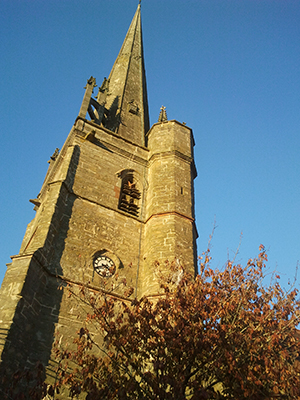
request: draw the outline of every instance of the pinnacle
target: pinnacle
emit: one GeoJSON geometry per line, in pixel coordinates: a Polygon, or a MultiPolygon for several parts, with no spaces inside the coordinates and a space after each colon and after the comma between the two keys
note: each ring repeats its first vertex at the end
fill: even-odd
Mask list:
{"type": "Polygon", "coordinates": [[[158,122],[167,122],[168,120],[166,111],[166,107],[163,106],[159,109],[161,110],[159,115],[158,122]]]}

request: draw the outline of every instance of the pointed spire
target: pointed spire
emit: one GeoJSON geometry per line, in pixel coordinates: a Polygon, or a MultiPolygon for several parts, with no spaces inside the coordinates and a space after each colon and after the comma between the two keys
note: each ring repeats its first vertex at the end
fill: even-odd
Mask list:
{"type": "Polygon", "coordinates": [[[159,115],[158,122],[167,122],[168,120],[166,111],[166,107],[163,106],[159,109],[161,110],[159,115]]]}
{"type": "Polygon", "coordinates": [[[109,88],[107,94],[105,107],[108,111],[108,115],[105,124],[107,128],[115,132],[120,136],[140,145],[145,145],[145,136],[149,128],[149,116],[147,95],[146,80],[144,65],[141,20],[141,7],[140,1],[120,51],[108,79],[109,88]]]}

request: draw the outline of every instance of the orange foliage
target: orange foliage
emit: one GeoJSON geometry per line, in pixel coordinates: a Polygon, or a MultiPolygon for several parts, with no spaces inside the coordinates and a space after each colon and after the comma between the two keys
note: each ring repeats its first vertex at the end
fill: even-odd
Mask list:
{"type": "MultiPolygon", "coordinates": [[[[296,290],[285,293],[276,279],[267,288],[263,284],[265,265],[267,258],[264,248],[260,245],[260,253],[256,259],[250,259],[245,267],[228,262],[222,271],[212,270],[209,265],[210,257],[208,250],[200,259],[200,271],[195,279],[186,274],[179,274],[176,265],[169,266],[170,275],[162,277],[162,294],[154,302],[145,297],[131,301],[111,296],[104,292],[100,295],[83,287],[81,294],[84,301],[91,305],[92,311],[88,316],[85,327],[81,328],[75,341],[76,351],[57,349],[57,358],[61,360],[57,386],[68,386],[73,396],[83,391],[87,393],[86,399],[151,399],[155,400],[182,399],[273,399],[277,398],[298,399],[300,395],[300,381],[298,357],[298,344],[299,336],[296,328],[299,322],[300,308],[296,290]],[[91,332],[96,330],[103,333],[103,343],[96,343],[91,332]],[[67,372],[67,367],[75,364],[71,372],[67,372]],[[100,356],[95,354],[95,349],[101,350],[100,356]]],[[[124,291],[131,294],[126,287],[124,291]]]]}

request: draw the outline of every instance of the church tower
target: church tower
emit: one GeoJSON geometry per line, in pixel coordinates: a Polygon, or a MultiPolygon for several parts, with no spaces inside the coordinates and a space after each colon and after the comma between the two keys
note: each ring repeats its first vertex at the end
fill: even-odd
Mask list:
{"type": "Polygon", "coordinates": [[[165,260],[178,260],[184,268],[193,273],[196,269],[196,236],[193,181],[196,175],[193,154],[194,139],[191,129],[175,120],[168,121],[165,109],[161,109],[158,121],[150,129],[142,37],[140,4],[139,4],[120,51],[109,76],[96,91],[96,80],[92,76],[87,82],[79,114],[60,152],[56,151],[49,161],[49,168],[39,195],[31,201],[36,212],[35,218],[29,223],[18,255],[12,256],[0,292],[0,369],[15,371],[19,366],[32,365],[39,360],[47,366],[50,362],[55,330],[64,332],[65,337],[73,336],[78,324],[76,305],[70,303],[63,288],[69,283],[76,285],[87,284],[96,291],[116,273],[126,278],[128,285],[134,288],[133,297],[152,296],[158,293],[157,262],[164,264],[165,260]]]}

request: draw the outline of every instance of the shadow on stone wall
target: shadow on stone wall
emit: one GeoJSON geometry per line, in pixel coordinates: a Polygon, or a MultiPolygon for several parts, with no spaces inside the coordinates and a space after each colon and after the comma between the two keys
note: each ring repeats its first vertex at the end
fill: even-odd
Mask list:
{"type": "Polygon", "coordinates": [[[121,121],[120,120],[119,100],[119,96],[116,96],[111,105],[109,110],[107,118],[104,124],[105,127],[110,130],[114,132],[116,132],[117,131],[121,121]]]}
{"type": "MultiPolygon", "coordinates": [[[[76,197],[72,191],[76,170],[78,166],[80,151],[79,146],[75,146],[68,169],[66,179],[61,185],[59,194],[56,200],[55,212],[52,216],[46,241],[44,246],[33,253],[28,263],[28,267],[26,276],[10,328],[7,334],[2,356],[2,361],[0,367],[0,379],[25,368],[33,368],[39,362],[46,366],[49,362],[52,346],[55,339],[54,335],[55,327],[58,321],[63,291],[58,289],[65,284],[62,278],[63,273],[60,260],[64,251],[72,210],[76,197]]],[[[18,264],[18,257],[14,262],[18,264]]]]}

